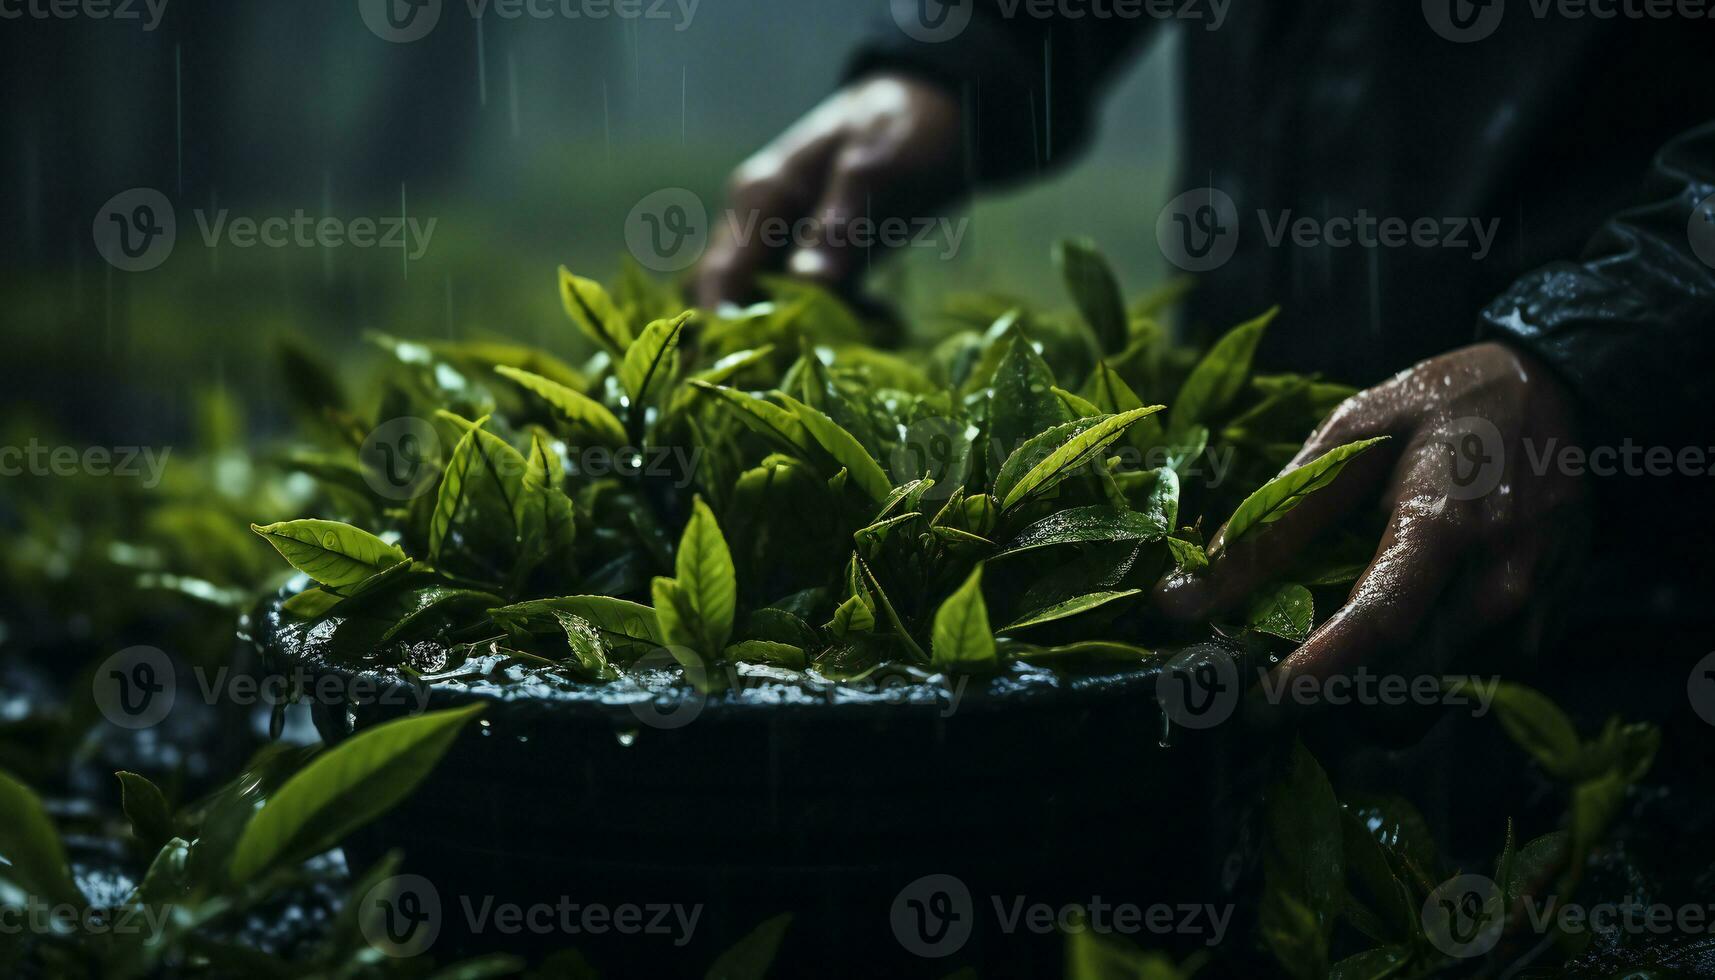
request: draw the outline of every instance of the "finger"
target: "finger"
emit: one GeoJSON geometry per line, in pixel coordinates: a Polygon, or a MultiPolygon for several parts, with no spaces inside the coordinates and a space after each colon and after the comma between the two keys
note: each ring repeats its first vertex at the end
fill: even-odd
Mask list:
{"type": "Polygon", "coordinates": [[[755,297],[757,275],[782,264],[786,249],[764,230],[783,221],[789,226],[809,211],[820,195],[835,143],[832,137],[800,143],[789,151],[765,150],[740,167],[729,186],[726,209],[715,217],[710,244],[696,271],[696,295],[699,305],[713,309],[724,303],[746,303],[755,297]]]}
{"type": "MultiPolygon", "coordinates": [[[[1211,563],[1206,573],[1169,575],[1156,589],[1157,608],[1172,620],[1195,621],[1232,606],[1283,571],[1299,553],[1332,524],[1372,496],[1402,451],[1383,446],[1362,454],[1348,463],[1334,483],[1309,497],[1281,519],[1233,546],[1226,544],[1227,525],[1223,525],[1210,541],[1211,563]]],[[[1283,476],[1339,446],[1365,438],[1403,433],[1411,422],[1412,393],[1403,386],[1405,374],[1346,399],[1322,422],[1278,476],[1283,476]]]]}
{"type": "Polygon", "coordinates": [[[1397,501],[1379,551],[1353,589],[1345,605],[1317,629],[1279,668],[1289,677],[1302,673],[1324,680],[1369,660],[1380,650],[1403,647],[1423,623],[1457,571],[1471,534],[1458,503],[1446,495],[1449,461],[1443,453],[1419,453],[1411,463],[1413,478],[1406,483],[1406,493],[1397,501]]]}
{"type": "Polygon", "coordinates": [[[1376,450],[1353,459],[1333,483],[1307,498],[1282,518],[1230,545],[1224,545],[1225,525],[1215,535],[1212,550],[1219,549],[1207,570],[1196,575],[1173,575],[1164,580],[1156,592],[1158,608],[1170,618],[1181,621],[1197,621],[1232,608],[1287,569],[1321,534],[1371,499],[1393,463],[1389,454],[1376,450]]]}
{"type": "Polygon", "coordinates": [[[855,154],[847,153],[835,161],[824,194],[811,213],[815,221],[812,238],[792,253],[787,264],[788,272],[815,282],[841,293],[867,265],[870,255],[869,246],[854,241],[853,235],[859,220],[868,216],[875,184],[872,167],[855,154]]]}

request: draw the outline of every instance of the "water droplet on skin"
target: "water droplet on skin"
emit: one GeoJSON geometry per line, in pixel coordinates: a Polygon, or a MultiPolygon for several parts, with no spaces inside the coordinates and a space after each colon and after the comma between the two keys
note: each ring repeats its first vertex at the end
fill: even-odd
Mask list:
{"type": "Polygon", "coordinates": [[[636,741],[638,733],[637,729],[627,729],[616,733],[616,737],[618,744],[622,747],[628,748],[634,745],[636,741]]]}

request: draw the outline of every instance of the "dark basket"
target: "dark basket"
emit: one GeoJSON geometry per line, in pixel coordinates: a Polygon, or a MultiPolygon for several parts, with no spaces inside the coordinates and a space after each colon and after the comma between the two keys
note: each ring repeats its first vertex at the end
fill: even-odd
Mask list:
{"type": "MultiPolygon", "coordinates": [[[[972,679],[954,713],[942,702],[768,702],[731,693],[713,696],[682,728],[650,728],[625,704],[435,689],[427,702],[435,710],[486,698],[491,703],[412,797],[346,842],[347,860],[359,872],[396,848],[407,872],[432,881],[444,912],[435,956],[503,950],[535,955],[575,946],[605,973],[648,969],[700,976],[714,958],[772,915],[793,913],[775,975],[875,973],[941,976],[964,964],[1002,975],[1057,973],[1065,944],[1058,932],[1000,927],[1020,899],[1029,905],[1227,903],[1249,861],[1248,826],[1266,753],[1243,742],[1240,725],[1166,732],[1155,692],[1157,668],[1072,677],[1054,686],[972,679]],[[499,903],[701,906],[694,937],[682,946],[662,935],[504,933],[470,928],[464,902],[478,909],[489,896],[499,903]],[[970,912],[969,938],[939,945],[911,931],[926,921],[910,887],[926,875],[951,875],[969,889],[970,904],[934,907],[970,912]],[[953,946],[945,958],[920,955],[953,946]]],[[[414,710],[418,698],[399,696],[390,704],[315,704],[316,725],[328,742],[414,710]]],[[[264,614],[259,645],[273,664],[292,659],[264,614]]],[[[1200,947],[1207,937],[1165,934],[1140,937],[1155,948],[1200,947]]],[[[312,673],[353,675],[340,667],[311,666],[312,673]]]]}

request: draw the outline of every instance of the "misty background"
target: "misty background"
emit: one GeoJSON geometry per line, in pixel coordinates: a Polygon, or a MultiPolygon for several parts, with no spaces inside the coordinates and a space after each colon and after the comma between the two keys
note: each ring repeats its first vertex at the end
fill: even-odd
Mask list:
{"type": "MultiPolygon", "coordinates": [[[[366,27],[356,0],[260,3],[168,0],[153,31],[143,0],[131,4],[132,20],[39,16],[48,0],[13,0],[0,24],[0,76],[5,85],[0,292],[9,347],[7,421],[107,442],[172,440],[185,429],[193,391],[209,385],[234,393],[255,426],[267,427],[282,393],[268,353],[281,334],[298,334],[348,369],[360,363],[364,329],[411,337],[511,337],[575,357],[586,353],[559,309],[553,274],[559,264],[604,279],[619,266],[626,214],[643,197],[666,186],[692,189],[715,212],[729,170],[830,92],[864,34],[891,28],[884,5],[721,0],[643,5],[644,17],[502,17],[498,5],[447,0],[435,28],[419,41],[392,44],[366,27]],[[234,217],[409,217],[435,223],[428,249],[414,262],[392,249],[207,246],[199,224],[234,217]],[[137,186],[160,190],[172,203],[179,227],[172,256],[148,272],[116,271],[96,253],[91,225],[107,199],[137,186]]],[[[1167,29],[1114,86],[1090,152],[1046,181],[976,202],[959,254],[947,261],[921,249],[883,279],[888,296],[919,312],[949,291],[994,288],[1060,306],[1065,303],[1048,251],[1057,238],[1091,235],[1111,257],[1128,292],[1139,292],[1166,277],[1153,232],[1174,159],[1174,32],[1167,29]]]]}

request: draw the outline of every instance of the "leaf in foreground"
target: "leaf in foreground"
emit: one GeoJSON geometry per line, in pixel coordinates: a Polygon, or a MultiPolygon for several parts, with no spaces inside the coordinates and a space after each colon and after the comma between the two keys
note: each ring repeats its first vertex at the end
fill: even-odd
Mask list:
{"type": "Polygon", "coordinates": [[[967,669],[992,666],[996,659],[996,648],[980,586],[982,569],[979,564],[970,576],[941,606],[935,615],[932,637],[931,661],[935,666],[967,669]]]}
{"type": "Polygon", "coordinates": [[[82,906],[81,895],[72,878],[61,841],[40,800],[30,789],[4,772],[0,772],[0,842],[0,881],[8,881],[27,894],[82,906]]]}
{"type": "Polygon", "coordinates": [[[467,707],[394,720],[359,733],[323,753],[287,781],[249,820],[236,846],[228,871],[233,882],[240,885],[268,869],[301,861],[339,845],[348,834],[395,806],[415,789],[449,749],[463,724],[483,709],[483,703],[467,707]]]}
{"type": "Polygon", "coordinates": [[[362,529],[335,521],[305,519],[275,523],[265,526],[251,525],[252,530],[270,543],[288,563],[321,584],[337,589],[354,586],[380,571],[408,560],[403,551],[362,529]]]}

